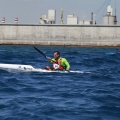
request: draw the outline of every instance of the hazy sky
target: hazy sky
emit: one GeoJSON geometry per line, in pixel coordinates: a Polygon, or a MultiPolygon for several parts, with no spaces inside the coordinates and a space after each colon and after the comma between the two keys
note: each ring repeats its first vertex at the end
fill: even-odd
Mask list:
{"type": "Polygon", "coordinates": [[[48,14],[48,10],[51,9],[52,9],[56,10],[57,22],[58,23],[60,23],[60,13],[61,7],[64,11],[64,21],[66,24],[67,14],[73,14],[79,18],[79,21],[84,19],[86,20],[90,20],[91,18],[91,12],[94,12],[97,23],[100,24],[102,23],[102,18],[106,13],[106,7],[110,1],[110,6],[111,4],[114,9],[115,7],[115,2],[116,4],[117,12],[117,16],[118,24],[120,24],[120,12],[119,14],[120,9],[119,4],[120,6],[120,0],[0,0],[0,18],[5,17],[6,21],[6,23],[14,23],[14,18],[17,17],[19,18],[19,23],[30,23],[37,24],[39,23],[39,19],[41,14],[48,14]]]}

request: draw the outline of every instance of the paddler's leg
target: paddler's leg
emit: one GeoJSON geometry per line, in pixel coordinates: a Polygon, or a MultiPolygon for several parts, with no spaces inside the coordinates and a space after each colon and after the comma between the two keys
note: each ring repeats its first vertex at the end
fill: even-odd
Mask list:
{"type": "Polygon", "coordinates": [[[48,66],[46,66],[45,69],[48,70],[55,71],[54,68],[52,68],[48,66]]]}
{"type": "Polygon", "coordinates": [[[52,69],[48,66],[46,66],[45,68],[46,70],[50,70],[52,69]]]}

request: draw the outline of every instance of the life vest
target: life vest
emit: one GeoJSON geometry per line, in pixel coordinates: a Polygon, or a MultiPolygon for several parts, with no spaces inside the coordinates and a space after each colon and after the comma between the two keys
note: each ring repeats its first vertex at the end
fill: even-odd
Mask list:
{"type": "Polygon", "coordinates": [[[57,59],[59,60],[54,60],[53,65],[54,68],[58,70],[64,70],[64,66],[63,68],[61,61],[62,63],[61,59],[62,61],[62,58],[57,59]],[[57,65],[58,65],[58,66],[57,67],[57,65]],[[56,67],[55,68],[55,66],[56,66],[56,67]]]}

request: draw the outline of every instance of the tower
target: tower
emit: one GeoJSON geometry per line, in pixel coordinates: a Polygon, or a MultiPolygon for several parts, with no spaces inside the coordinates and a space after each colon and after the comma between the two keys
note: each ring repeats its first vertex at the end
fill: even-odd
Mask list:
{"type": "Polygon", "coordinates": [[[63,19],[63,9],[61,9],[60,14],[60,24],[64,24],[63,19]]]}

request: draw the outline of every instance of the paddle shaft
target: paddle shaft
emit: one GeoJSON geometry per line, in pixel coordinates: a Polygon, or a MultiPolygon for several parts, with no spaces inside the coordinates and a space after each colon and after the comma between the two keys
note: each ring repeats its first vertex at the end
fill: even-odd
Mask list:
{"type": "Polygon", "coordinates": [[[38,48],[35,47],[33,48],[46,58],[48,59],[48,58],[43,52],[38,49],[38,48]]]}

